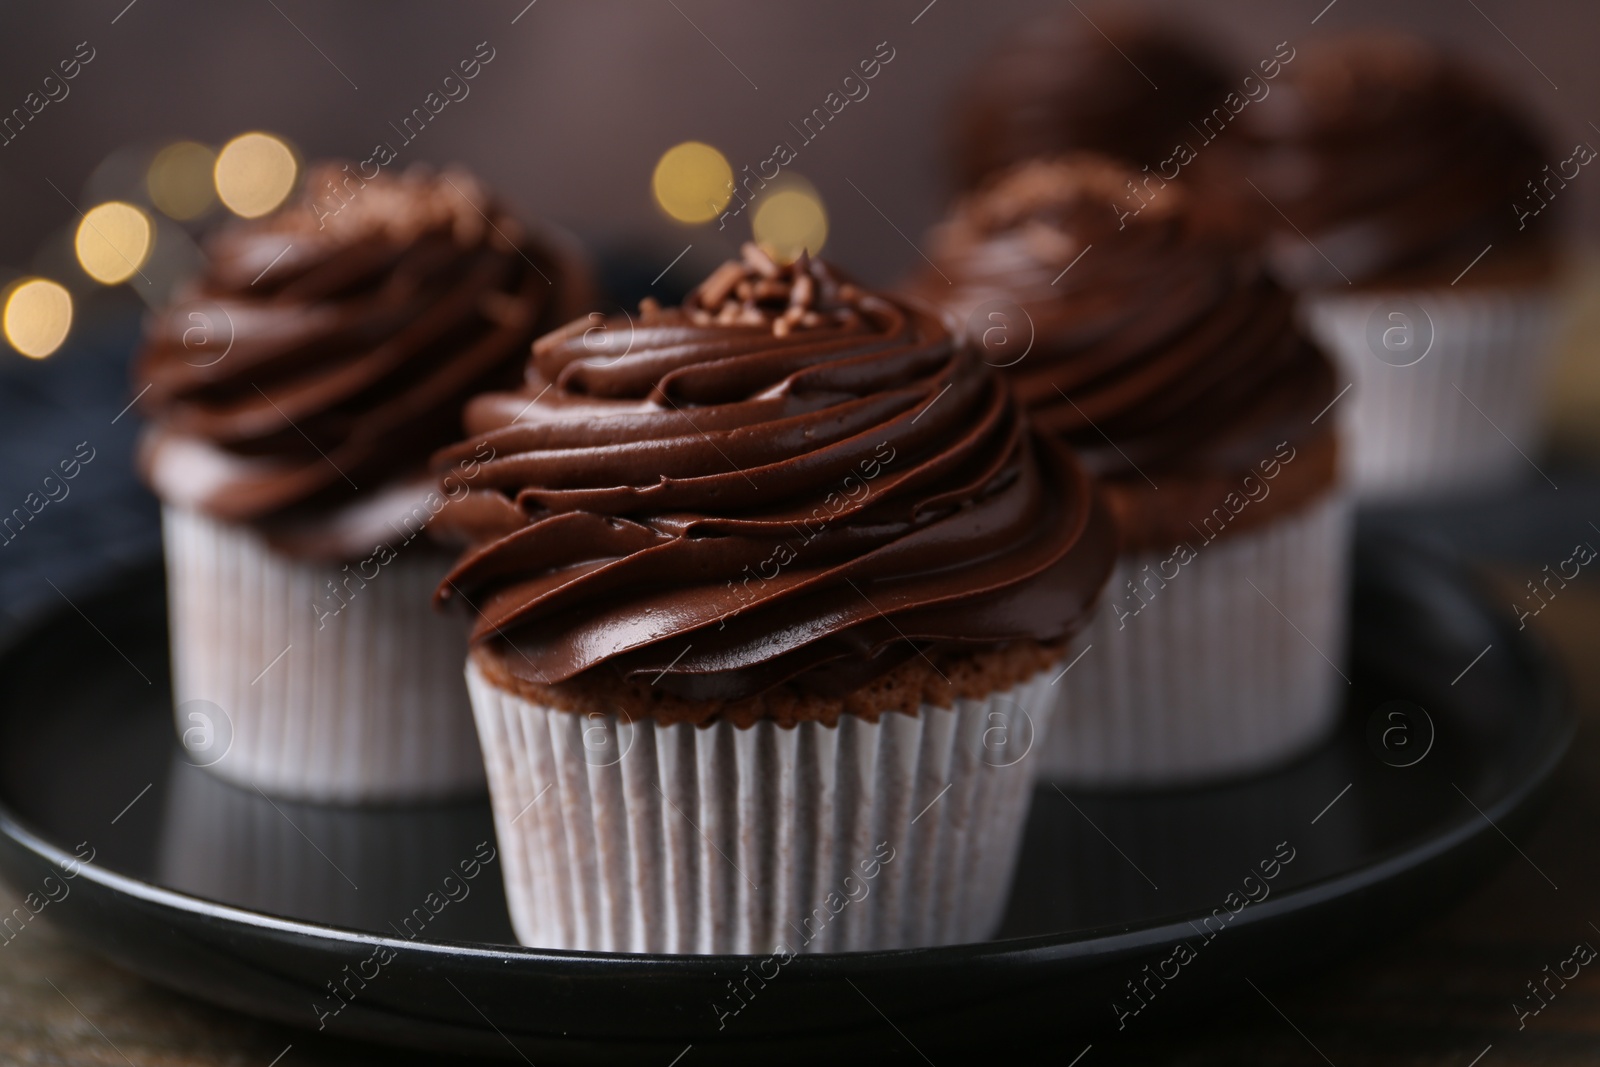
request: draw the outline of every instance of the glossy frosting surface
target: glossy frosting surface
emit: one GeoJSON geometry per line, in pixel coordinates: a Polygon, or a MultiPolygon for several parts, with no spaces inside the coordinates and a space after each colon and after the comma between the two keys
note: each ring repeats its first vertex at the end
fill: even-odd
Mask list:
{"type": "Polygon", "coordinates": [[[469,439],[435,457],[441,473],[491,449],[494,457],[468,473],[472,491],[440,519],[471,546],[440,591],[440,599],[471,601],[476,640],[497,645],[505,668],[530,681],[552,685],[597,670],[693,699],[738,700],[786,682],[820,694],[850,691],[911,658],[935,650],[1061,639],[1074,630],[1105,579],[1115,547],[1111,526],[1087,475],[1065,450],[1032,437],[1002,381],[959,345],[939,316],[861,290],[816,261],[781,267],[749,245],[743,261],[723,265],[678,309],[645,305],[633,319],[580,320],[537,341],[522,389],[480,397],[467,409],[469,439]]]}
{"type": "Polygon", "coordinates": [[[163,499],[229,520],[252,523],[314,555],[369,550],[375,525],[363,517],[381,497],[398,505],[432,489],[425,465],[432,450],[459,437],[462,403],[482,390],[516,383],[533,336],[579,311],[589,289],[584,270],[558,242],[529,231],[465,172],[414,170],[364,181],[327,165],[308,174],[303,197],[268,217],[228,225],[208,245],[208,267],[173,304],[151,316],[133,376],[150,424],[141,451],[142,472],[163,499]]]}
{"type": "MultiPolygon", "coordinates": [[[[1067,440],[1131,511],[1160,526],[1185,525],[1196,508],[1202,513],[1279,451],[1324,450],[1315,482],[1330,477],[1332,419],[1316,419],[1337,394],[1333,366],[1295,328],[1292,296],[1269,276],[1249,237],[1228,215],[1209,212],[1177,182],[1160,189],[1134,214],[1123,198],[1133,170],[1100,156],[1080,155],[1023,164],[968,195],[926,245],[937,269],[918,278],[916,293],[957,313],[989,362],[1004,368],[1036,425],[1067,440]]],[[[1126,529],[1133,542],[1146,540],[1140,529],[1126,529]]]]}

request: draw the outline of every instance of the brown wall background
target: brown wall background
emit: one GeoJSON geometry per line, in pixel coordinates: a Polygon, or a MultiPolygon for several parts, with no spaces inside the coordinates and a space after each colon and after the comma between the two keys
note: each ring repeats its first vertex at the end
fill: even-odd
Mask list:
{"type": "MultiPolygon", "coordinates": [[[[485,40],[496,52],[465,100],[447,106],[401,158],[468,164],[528,213],[550,218],[607,247],[627,247],[663,266],[692,241],[680,270],[703,271],[748,235],[748,223],[685,228],[662,217],[649,199],[649,173],[663,149],[691,137],[717,145],[736,166],[757,163],[861,59],[887,40],[896,52],[865,100],[849,105],[792,166],[821,192],[832,222],[828,254],[868,280],[887,281],[918,262],[918,254],[849,184],[854,181],[904,233],[917,241],[944,204],[945,115],[968,68],[1007,32],[1056,4],[1024,0],[980,4],[971,0],[825,0],[788,4],[699,0],[524,0],[489,3],[315,3],[308,1],[99,0],[92,4],[11,5],[0,16],[0,111],[9,111],[83,40],[96,51],[64,100],[50,104],[0,156],[0,264],[23,270],[44,238],[77,220],[62,194],[79,201],[95,168],[116,148],[185,136],[215,143],[251,127],[287,135],[307,157],[362,157],[455,66],[485,40]]],[[[1540,117],[1563,158],[1580,139],[1600,146],[1599,4],[1586,0],[1334,0],[1212,0],[1204,2],[1126,2],[1110,6],[1153,10],[1196,26],[1236,60],[1241,74],[1275,47],[1372,24],[1396,25],[1455,46],[1503,80],[1540,117]]],[[[1600,235],[1600,176],[1586,171],[1568,192],[1574,234],[1600,235]]]]}

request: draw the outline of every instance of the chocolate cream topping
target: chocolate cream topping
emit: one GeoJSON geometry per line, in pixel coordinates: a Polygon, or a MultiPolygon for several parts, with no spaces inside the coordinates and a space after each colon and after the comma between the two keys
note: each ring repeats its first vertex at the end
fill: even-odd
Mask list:
{"type": "MultiPolygon", "coordinates": [[[[1294,327],[1292,296],[1268,276],[1246,229],[1235,230],[1232,214],[1214,215],[1176,182],[1152,190],[1137,213],[1130,211],[1129,186],[1137,172],[1100,156],[1078,155],[1020,165],[964,198],[926,246],[937,269],[916,280],[914,292],[960,315],[990,364],[1004,367],[1036,426],[1066,439],[1108,487],[1130,547],[1161,542],[1209,511],[1286,445],[1287,453],[1314,452],[1298,469],[1307,479],[1296,492],[1278,494],[1284,505],[1332,483],[1332,418],[1312,422],[1337,395],[1333,367],[1294,327]]],[[[1252,522],[1273,509],[1255,508],[1252,522]]]]}
{"type": "Polygon", "coordinates": [[[1192,124],[1237,88],[1225,69],[1195,42],[1195,35],[1145,17],[1098,13],[1093,25],[1078,12],[1066,10],[1036,22],[981,63],[959,96],[953,148],[955,169],[962,188],[972,188],[987,176],[1022,161],[1073,151],[1095,151],[1153,168],[1172,155],[1176,144],[1199,140],[1192,124]]]}
{"type": "Polygon", "coordinates": [[[466,411],[470,439],[437,455],[436,471],[458,471],[477,455],[493,456],[464,475],[473,488],[438,520],[472,545],[439,590],[439,600],[468,599],[477,641],[493,643],[505,668],[528,681],[551,685],[594,671],[694,700],[740,700],[784,683],[825,695],[851,691],[920,653],[1060,640],[1076,629],[1106,578],[1115,549],[1113,529],[1086,473],[1063,447],[1032,437],[1005,387],[932,313],[863,291],[815,260],[781,266],[748,245],[742,261],[723,264],[677,309],[643,304],[637,319],[580,320],[537,341],[521,390],[480,396],[466,411]]]}
{"type": "Polygon", "coordinates": [[[313,556],[355,557],[395,534],[388,521],[406,515],[435,487],[426,463],[432,451],[460,436],[460,407],[479,391],[515,385],[533,336],[581,311],[589,298],[586,271],[558,236],[531,233],[465,172],[422,170],[364,180],[325,164],[308,174],[302,198],[266,218],[227,226],[208,243],[208,268],[172,304],[151,317],[133,375],[141,409],[152,420],[141,446],[141,472],[164,501],[255,526],[286,550],[313,556]]]}
{"type": "Polygon", "coordinates": [[[1515,109],[1475,75],[1423,42],[1400,36],[1368,34],[1306,48],[1270,97],[1250,111],[1244,131],[1256,144],[1253,179],[1281,213],[1267,208],[1268,221],[1282,230],[1273,250],[1275,265],[1292,285],[1309,286],[1370,282],[1424,268],[1452,278],[1492,243],[1502,259],[1510,246],[1547,243],[1554,211],[1523,221],[1517,205],[1536,204],[1528,182],[1542,179],[1547,157],[1534,130],[1515,109]]]}

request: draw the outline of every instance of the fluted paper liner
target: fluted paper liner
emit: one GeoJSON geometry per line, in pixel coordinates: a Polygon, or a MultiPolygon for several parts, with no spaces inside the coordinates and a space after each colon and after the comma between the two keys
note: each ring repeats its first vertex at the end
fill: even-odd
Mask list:
{"type": "MultiPolygon", "coordinates": [[[[1527,459],[1540,445],[1543,392],[1553,359],[1558,300],[1549,288],[1406,291],[1308,296],[1302,310],[1308,329],[1338,361],[1353,389],[1335,405],[1343,438],[1346,478],[1362,499],[1382,500],[1490,489],[1536,475],[1527,459]],[[1369,339],[1369,321],[1386,307],[1409,303],[1423,310],[1433,336],[1427,354],[1411,366],[1394,366],[1378,358],[1369,339]]],[[[1408,327],[1421,331],[1422,321],[1408,327]]]]}
{"type": "Polygon", "coordinates": [[[467,644],[459,621],[433,613],[429,598],[448,565],[425,545],[406,546],[350,596],[342,610],[321,618],[315,605],[336,606],[326,583],[340,584],[348,574],[332,564],[303,561],[275,551],[250,529],[170,506],[163,509],[174,692],[180,734],[196,762],[241,785],[300,799],[350,802],[415,799],[481,790],[484,772],[459,665],[467,644]],[[226,720],[196,734],[183,705],[197,699],[217,705],[226,720]]]}
{"type": "Polygon", "coordinates": [[[1035,767],[1043,778],[1074,786],[1173,785],[1262,769],[1308,750],[1330,730],[1346,695],[1344,670],[1350,511],[1345,495],[1333,492],[1299,512],[1252,531],[1193,544],[1197,554],[1163,585],[1148,578],[1172,552],[1136,552],[1119,559],[1096,615],[1076,642],[1076,660],[1058,684],[1060,703],[1035,767]],[[1148,602],[1142,607],[1128,585],[1131,580],[1148,602]],[[1139,612],[1122,617],[1112,605],[1139,612]]]}
{"type": "Polygon", "coordinates": [[[766,720],[744,729],[728,723],[666,725],[542,707],[497,687],[469,660],[467,678],[484,750],[512,924],[523,945],[560,949],[672,953],[744,953],[849,951],[977,941],[991,935],[1003,913],[1031,793],[1030,749],[1042,739],[1054,671],[1044,672],[1008,691],[942,708],[924,705],[915,716],[887,711],[874,723],[847,714],[833,727],[812,721],[786,729],[766,720]]]}

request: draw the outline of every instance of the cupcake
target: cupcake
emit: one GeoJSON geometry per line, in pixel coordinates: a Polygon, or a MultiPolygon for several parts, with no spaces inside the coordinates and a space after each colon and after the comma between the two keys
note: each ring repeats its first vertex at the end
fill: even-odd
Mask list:
{"type": "Polygon", "coordinates": [[[440,518],[472,544],[438,592],[442,601],[466,600],[475,623],[466,671],[484,753],[513,926],[523,944],[562,949],[696,953],[808,952],[877,949],[983,939],[1000,919],[1031,791],[1027,760],[1043,733],[1069,637],[1104,582],[1114,554],[1114,531],[1087,475],[1062,445],[1034,439],[1004,385],[932,314],[859,289],[816,260],[780,265],[749,245],[673,309],[644,302],[637,318],[575,323],[538,340],[521,389],[478,397],[466,410],[469,439],[436,457],[440,473],[490,448],[468,494],[440,518]]]}
{"type": "Polygon", "coordinates": [[[1271,245],[1274,266],[1285,282],[1305,292],[1304,313],[1309,330],[1337,357],[1352,391],[1337,407],[1348,438],[1348,473],[1361,498],[1385,500],[1492,488],[1534,473],[1525,455],[1538,447],[1540,397],[1552,349],[1558,257],[1552,229],[1566,184],[1595,152],[1582,144],[1563,162],[1545,151],[1530,125],[1482,79],[1428,45],[1404,37],[1368,35],[1311,47],[1288,71],[1279,92],[1251,114],[1245,130],[1257,144],[1252,170],[1265,218],[1279,229],[1271,245]]]}
{"type": "Polygon", "coordinates": [[[1122,222],[1116,204],[1132,169],[1095,155],[1023,163],[964,198],[926,246],[937,269],[916,282],[914,291],[961,317],[990,364],[1003,367],[1036,426],[1077,448],[1104,489],[1121,532],[1122,553],[1104,600],[1059,688],[1063,700],[1037,767],[1057,780],[1086,785],[1164,785],[1259,770],[1310,748],[1330,729],[1342,697],[1348,509],[1336,483],[1336,433],[1324,411],[1337,395],[1332,365],[1295,328],[1292,297],[1269,276],[1248,229],[1172,182],[1135,218],[1122,222]]]}
{"type": "Polygon", "coordinates": [[[177,728],[194,761],[238,783],[297,798],[354,802],[424,797],[482,789],[483,771],[459,667],[465,640],[458,627],[429,610],[429,598],[451,557],[422,533],[450,495],[465,494],[464,482],[439,485],[427,464],[433,450],[460,437],[460,406],[475,393],[516,383],[532,337],[582,310],[589,283],[562,241],[522,227],[466,173],[413,171],[364,180],[328,165],[310,172],[302,198],[269,217],[230,225],[209,242],[207,270],[149,322],[133,378],[148,425],[140,442],[140,472],[162,501],[177,728]]]}
{"type": "Polygon", "coordinates": [[[1144,16],[1097,11],[1093,24],[1079,12],[1063,11],[1035,21],[981,62],[959,92],[952,141],[954,174],[961,189],[972,189],[991,175],[1029,159],[1053,157],[1068,151],[1095,151],[1134,163],[1140,188],[1152,173],[1169,182],[1183,169],[1189,180],[1230,151],[1226,138],[1218,148],[1207,147],[1232,122],[1233,112],[1223,104],[1230,94],[1247,101],[1252,87],[1236,83],[1217,59],[1196,42],[1196,35],[1144,16]]]}

